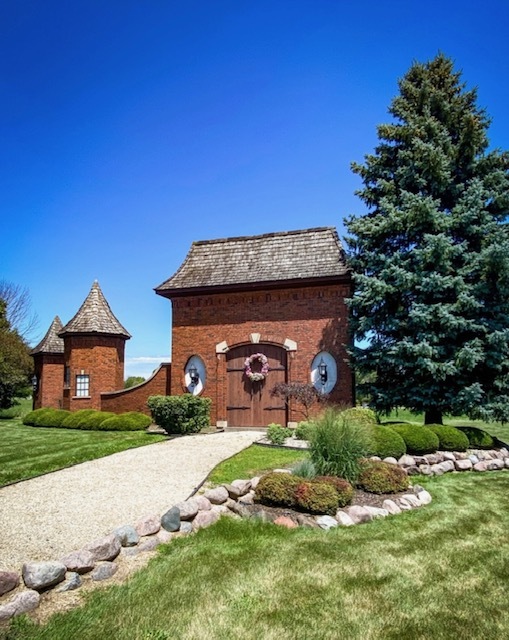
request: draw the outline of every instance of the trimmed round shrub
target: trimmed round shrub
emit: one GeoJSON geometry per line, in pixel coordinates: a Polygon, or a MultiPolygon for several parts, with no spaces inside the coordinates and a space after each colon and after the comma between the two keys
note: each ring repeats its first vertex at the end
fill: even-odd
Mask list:
{"type": "Polygon", "coordinates": [[[401,436],[405,442],[408,453],[414,455],[422,455],[436,451],[439,446],[439,438],[432,430],[426,427],[416,425],[400,424],[396,424],[389,427],[401,436]]]}
{"type": "Polygon", "coordinates": [[[397,459],[406,453],[407,449],[405,442],[401,435],[389,427],[383,426],[376,426],[372,429],[370,440],[369,455],[375,455],[382,458],[393,457],[397,459]]]}
{"type": "Polygon", "coordinates": [[[40,408],[42,409],[37,409],[28,413],[23,419],[23,424],[30,426],[41,426],[35,423],[41,420],[43,416],[48,414],[53,410],[49,408],[40,408]]]}
{"type": "Polygon", "coordinates": [[[151,417],[144,414],[140,412],[133,411],[131,412],[127,412],[120,415],[128,416],[133,423],[137,425],[140,430],[148,428],[152,423],[151,417]]]}
{"type": "Polygon", "coordinates": [[[488,433],[482,429],[471,426],[460,426],[455,428],[468,437],[469,447],[476,449],[492,449],[495,445],[494,438],[488,433]]]}
{"type": "Polygon", "coordinates": [[[97,430],[106,431],[136,431],[145,429],[145,426],[140,426],[140,424],[146,424],[146,421],[141,422],[136,416],[130,415],[127,413],[118,415],[114,415],[114,417],[109,418],[100,424],[97,430]]]}
{"type": "Polygon", "coordinates": [[[44,416],[43,420],[47,423],[40,426],[57,427],[61,427],[65,419],[69,416],[71,412],[67,410],[59,409],[54,409],[48,414],[44,416]]]}
{"type": "Polygon", "coordinates": [[[311,439],[314,431],[316,427],[314,422],[310,421],[301,421],[298,425],[295,430],[295,436],[297,439],[304,440],[309,442],[311,439]]]}
{"type": "Polygon", "coordinates": [[[459,451],[457,452],[465,451],[469,446],[469,440],[467,436],[458,429],[452,426],[444,425],[426,425],[426,427],[432,430],[439,438],[439,449],[443,451],[459,451]]]}
{"type": "Polygon", "coordinates": [[[292,507],[295,503],[295,492],[297,488],[305,479],[299,477],[292,474],[271,472],[260,479],[255,491],[255,500],[267,505],[292,507]]]}
{"type": "Polygon", "coordinates": [[[108,419],[116,416],[114,412],[98,411],[93,414],[88,415],[85,419],[79,421],[80,428],[84,430],[100,430],[102,423],[108,419]]]}
{"type": "Polygon", "coordinates": [[[84,409],[73,412],[71,412],[69,416],[63,421],[62,426],[66,428],[79,429],[83,427],[86,423],[87,419],[91,416],[98,413],[98,411],[93,409],[84,409]]]}
{"type": "Polygon", "coordinates": [[[314,482],[319,482],[328,484],[334,487],[338,495],[337,507],[343,507],[349,505],[353,499],[354,491],[353,487],[347,480],[334,476],[317,476],[314,480],[314,482]]]}
{"type": "Polygon", "coordinates": [[[336,490],[332,485],[325,482],[320,482],[316,481],[301,481],[297,487],[294,494],[295,502],[296,507],[313,514],[323,514],[334,515],[338,508],[338,494],[336,490]]]}
{"type": "Polygon", "coordinates": [[[349,421],[356,425],[368,426],[377,424],[377,420],[375,412],[371,409],[363,407],[353,407],[340,412],[344,419],[349,421]]]}
{"type": "Polygon", "coordinates": [[[211,399],[190,394],[184,394],[179,396],[150,396],[147,401],[147,405],[151,411],[152,417],[155,423],[162,428],[169,434],[179,434],[196,433],[210,425],[210,413],[211,399]]]}
{"type": "Polygon", "coordinates": [[[368,492],[380,494],[393,493],[404,491],[408,488],[409,482],[407,474],[405,470],[397,465],[388,463],[382,461],[364,460],[361,465],[361,472],[357,481],[357,486],[361,489],[368,492]]]}

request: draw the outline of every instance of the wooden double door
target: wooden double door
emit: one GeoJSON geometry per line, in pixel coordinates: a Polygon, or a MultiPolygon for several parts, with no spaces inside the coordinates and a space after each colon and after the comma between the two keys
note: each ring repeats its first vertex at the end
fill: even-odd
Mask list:
{"type": "MultiPolygon", "coordinates": [[[[284,402],[281,398],[271,397],[270,392],[276,383],[287,381],[287,353],[285,349],[276,345],[262,343],[245,345],[231,348],[226,357],[227,371],[227,412],[228,426],[235,427],[264,427],[272,423],[276,423],[286,426],[287,418],[287,410],[284,402]],[[245,374],[245,360],[256,353],[261,353],[267,357],[268,361],[269,371],[264,380],[260,381],[251,381],[245,374]]],[[[252,372],[259,371],[262,364],[255,360],[252,365],[252,372]]]]}

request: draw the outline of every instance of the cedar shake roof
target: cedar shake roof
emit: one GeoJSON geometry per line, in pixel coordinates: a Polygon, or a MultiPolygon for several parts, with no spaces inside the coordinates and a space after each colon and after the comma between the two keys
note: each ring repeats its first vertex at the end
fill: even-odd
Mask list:
{"type": "Polygon", "coordinates": [[[62,337],[69,334],[87,334],[94,333],[120,336],[129,339],[130,335],[114,315],[100,288],[99,283],[95,281],[87,297],[76,314],[63,328],[58,335],[62,337]]]}
{"type": "Polygon", "coordinates": [[[347,279],[350,273],[346,263],[346,258],[335,228],[330,226],[303,230],[194,242],[182,264],[175,274],[156,288],[156,293],[169,298],[181,295],[196,293],[208,288],[233,289],[250,288],[281,285],[283,283],[302,284],[307,281],[347,279]]]}
{"type": "Polygon", "coordinates": [[[36,355],[40,353],[57,354],[64,354],[64,344],[63,339],[58,336],[63,327],[62,323],[59,317],[57,315],[52,322],[47,332],[41,341],[30,352],[31,355],[36,355]]]}

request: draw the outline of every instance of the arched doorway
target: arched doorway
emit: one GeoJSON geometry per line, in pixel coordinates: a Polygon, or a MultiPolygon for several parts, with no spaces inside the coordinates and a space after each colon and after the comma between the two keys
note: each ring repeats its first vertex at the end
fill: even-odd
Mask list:
{"type": "MultiPolygon", "coordinates": [[[[287,413],[285,403],[279,398],[270,397],[270,391],[277,382],[286,382],[287,362],[287,353],[284,348],[273,344],[260,343],[256,344],[241,345],[230,349],[226,355],[227,373],[227,412],[228,426],[235,427],[264,427],[271,423],[276,423],[286,426],[287,420],[287,413]],[[269,372],[263,381],[251,381],[245,374],[245,360],[256,353],[261,353],[266,356],[268,360],[269,372]]],[[[253,372],[259,364],[259,362],[253,362],[253,372]]]]}

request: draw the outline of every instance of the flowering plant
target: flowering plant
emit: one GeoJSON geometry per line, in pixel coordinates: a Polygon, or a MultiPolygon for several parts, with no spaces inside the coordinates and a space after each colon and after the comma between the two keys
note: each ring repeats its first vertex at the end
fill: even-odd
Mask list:
{"type": "Polygon", "coordinates": [[[264,354],[260,353],[255,353],[248,357],[244,362],[245,374],[252,382],[264,380],[267,375],[269,371],[268,360],[264,354]],[[258,361],[262,364],[260,372],[253,372],[251,366],[254,361],[258,361]]]}

